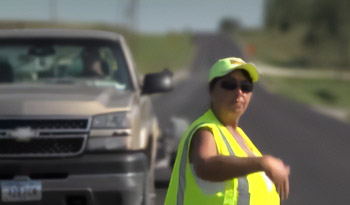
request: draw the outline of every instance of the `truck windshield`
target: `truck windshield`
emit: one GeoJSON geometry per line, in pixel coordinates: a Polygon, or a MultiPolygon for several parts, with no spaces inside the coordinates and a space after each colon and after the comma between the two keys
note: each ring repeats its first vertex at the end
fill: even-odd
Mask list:
{"type": "Polygon", "coordinates": [[[121,90],[127,90],[132,89],[130,74],[128,70],[124,55],[118,42],[113,41],[69,39],[8,39],[5,41],[0,41],[0,83],[20,83],[24,82],[28,83],[32,82],[36,83],[45,82],[60,82],[90,81],[100,82],[95,85],[112,85],[121,90]]]}

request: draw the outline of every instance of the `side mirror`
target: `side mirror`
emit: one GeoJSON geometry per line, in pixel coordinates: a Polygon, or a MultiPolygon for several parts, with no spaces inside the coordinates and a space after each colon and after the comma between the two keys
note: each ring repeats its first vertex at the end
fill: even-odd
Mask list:
{"type": "Polygon", "coordinates": [[[163,71],[158,73],[154,73],[146,74],[144,78],[142,93],[143,94],[151,94],[161,92],[166,92],[172,90],[173,86],[173,74],[168,69],[164,69],[163,71]]]}

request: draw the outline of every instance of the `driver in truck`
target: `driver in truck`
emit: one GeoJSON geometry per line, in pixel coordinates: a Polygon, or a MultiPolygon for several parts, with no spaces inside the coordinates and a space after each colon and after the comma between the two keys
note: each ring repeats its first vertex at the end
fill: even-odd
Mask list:
{"type": "Polygon", "coordinates": [[[82,76],[87,77],[98,77],[102,78],[108,75],[109,73],[108,65],[101,57],[99,52],[97,48],[93,47],[86,47],[82,52],[81,56],[83,63],[83,69],[82,76]]]}

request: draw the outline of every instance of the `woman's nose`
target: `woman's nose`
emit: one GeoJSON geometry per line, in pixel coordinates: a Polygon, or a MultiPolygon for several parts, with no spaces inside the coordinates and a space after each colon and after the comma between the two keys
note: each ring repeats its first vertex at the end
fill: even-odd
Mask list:
{"type": "Polygon", "coordinates": [[[233,93],[234,97],[238,100],[236,101],[241,100],[240,98],[244,99],[243,98],[243,95],[244,93],[239,86],[237,88],[233,90],[233,93]]]}

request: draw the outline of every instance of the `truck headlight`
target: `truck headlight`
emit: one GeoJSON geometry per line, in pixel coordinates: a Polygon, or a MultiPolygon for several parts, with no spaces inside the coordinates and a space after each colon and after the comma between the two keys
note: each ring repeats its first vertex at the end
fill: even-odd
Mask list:
{"type": "Polygon", "coordinates": [[[124,129],[129,128],[129,120],[127,114],[127,112],[118,112],[114,113],[99,115],[93,117],[92,126],[92,128],[99,129],[124,129]]]}

